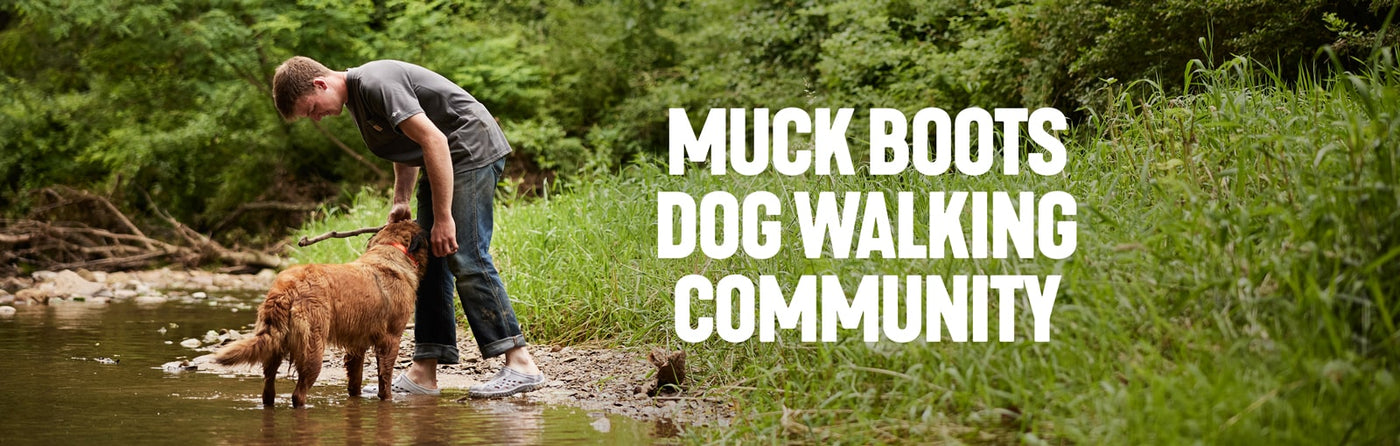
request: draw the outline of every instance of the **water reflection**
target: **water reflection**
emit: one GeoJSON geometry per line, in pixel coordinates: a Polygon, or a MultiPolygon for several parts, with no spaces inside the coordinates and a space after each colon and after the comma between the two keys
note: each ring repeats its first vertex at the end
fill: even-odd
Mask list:
{"type": "MultiPolygon", "coordinates": [[[[162,363],[203,354],[177,345],[182,338],[203,336],[206,331],[243,326],[248,316],[202,303],[171,302],[153,307],[123,301],[107,304],[77,302],[19,307],[16,315],[0,320],[0,380],[13,389],[40,389],[44,391],[0,392],[0,407],[6,428],[0,439],[3,444],[333,444],[629,444],[657,442],[654,432],[663,427],[612,416],[609,430],[601,433],[589,424],[599,418],[574,408],[505,401],[454,402],[455,397],[398,397],[391,401],[347,396],[342,382],[313,387],[309,409],[290,409],[285,391],[272,409],[260,405],[261,377],[224,377],[203,373],[167,373],[161,370],[162,363]],[[121,362],[107,365],[87,358],[116,357],[121,362]]],[[[280,387],[290,389],[286,381],[279,381],[280,387]]]]}
{"type": "Polygon", "coordinates": [[[107,304],[79,302],[68,302],[54,301],[57,303],[36,308],[46,310],[52,327],[63,330],[70,330],[91,328],[92,323],[100,321],[107,304]]]}
{"type": "MultiPolygon", "coordinates": [[[[586,440],[591,436],[600,439],[607,438],[590,431],[589,418],[565,408],[549,415],[545,406],[533,403],[487,402],[477,405],[456,403],[449,399],[421,396],[400,396],[394,401],[381,401],[376,398],[347,398],[341,403],[321,400],[326,397],[322,393],[315,403],[304,409],[282,407],[262,408],[260,434],[256,440],[233,441],[228,444],[246,443],[273,444],[340,444],[354,445],[415,444],[490,444],[513,445],[548,444],[566,441],[586,440]]],[[[641,423],[625,422],[638,428],[627,434],[635,439],[645,439],[649,431],[641,423]]]]}

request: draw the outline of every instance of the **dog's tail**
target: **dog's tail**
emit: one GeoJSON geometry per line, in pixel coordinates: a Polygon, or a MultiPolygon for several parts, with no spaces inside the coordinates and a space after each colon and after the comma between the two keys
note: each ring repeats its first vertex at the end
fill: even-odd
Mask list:
{"type": "Polygon", "coordinates": [[[242,364],[265,364],[268,360],[286,355],[286,343],[289,332],[288,327],[291,317],[291,298],[273,288],[263,305],[259,307],[258,317],[253,335],[234,342],[217,351],[213,359],[216,363],[227,366],[242,364]]]}

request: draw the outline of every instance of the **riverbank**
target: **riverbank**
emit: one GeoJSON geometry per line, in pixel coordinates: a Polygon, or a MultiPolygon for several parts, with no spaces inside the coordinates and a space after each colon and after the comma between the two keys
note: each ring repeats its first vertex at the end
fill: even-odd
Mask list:
{"type": "MultiPolygon", "coordinates": [[[[226,367],[211,363],[209,353],[251,331],[260,293],[268,288],[276,273],[268,269],[256,274],[228,274],[168,269],[107,273],[82,270],[42,271],[30,275],[0,279],[0,317],[13,314],[16,306],[43,305],[102,305],[129,300],[141,305],[159,305],[174,301],[185,302],[206,301],[234,312],[246,312],[248,325],[207,332],[203,337],[165,341],[177,342],[191,352],[187,357],[174,357],[161,368],[168,373],[208,373],[223,376],[261,376],[260,370],[250,366],[226,367]]],[[[463,400],[462,404],[529,404],[573,406],[591,412],[604,412],[646,421],[671,423],[678,432],[689,426],[727,426],[734,416],[733,406],[725,399],[694,396],[704,394],[703,389],[687,388],[684,393],[647,396],[646,391],[655,384],[655,369],[646,359],[648,351],[629,348],[607,348],[591,345],[532,345],[531,351],[548,380],[544,388],[530,393],[493,401],[463,400]]],[[[463,398],[469,385],[489,380],[501,366],[500,358],[482,359],[470,333],[459,326],[460,364],[439,366],[439,385],[444,391],[443,398],[463,398]]],[[[340,348],[328,348],[314,392],[340,392],[347,380],[340,348]]],[[[396,371],[405,369],[411,361],[414,338],[411,324],[401,341],[400,355],[395,365],[396,371]]],[[[365,383],[375,382],[375,358],[367,358],[365,383]]],[[[285,367],[279,379],[294,380],[285,367]]],[[[281,385],[280,390],[290,391],[290,380],[281,385]]]]}
{"type": "MultiPolygon", "coordinates": [[[[606,412],[645,421],[671,421],[679,431],[690,425],[726,427],[734,417],[733,405],[725,399],[692,396],[705,393],[697,388],[675,394],[661,394],[652,398],[645,393],[655,383],[655,368],[646,360],[647,352],[636,349],[581,346],[531,345],[531,353],[548,380],[542,389],[494,401],[466,399],[466,389],[471,385],[489,380],[503,364],[500,358],[483,359],[470,333],[459,326],[458,340],[461,362],[453,365],[440,365],[438,369],[438,385],[443,391],[442,398],[451,398],[465,404],[493,404],[500,401],[521,404],[567,405],[593,412],[606,412]]],[[[225,344],[240,338],[252,328],[248,326],[217,333],[216,341],[192,348],[199,356],[166,364],[165,369],[170,372],[194,371],[231,377],[244,376],[260,377],[262,372],[255,366],[224,366],[211,362],[212,354],[225,344]]],[[[328,348],[323,358],[322,371],[316,383],[314,392],[342,392],[347,380],[341,348],[328,348]]],[[[414,331],[411,325],[401,340],[395,373],[405,370],[411,363],[414,341],[414,331]]],[[[285,364],[279,374],[279,405],[283,405],[296,374],[285,364]]],[[[366,358],[364,382],[370,384],[376,381],[377,360],[371,355],[366,358]]]]}

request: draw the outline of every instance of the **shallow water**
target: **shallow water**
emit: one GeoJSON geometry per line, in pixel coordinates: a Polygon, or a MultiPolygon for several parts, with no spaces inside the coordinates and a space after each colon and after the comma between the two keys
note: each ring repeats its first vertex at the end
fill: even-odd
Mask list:
{"type": "MultiPolygon", "coordinates": [[[[457,403],[454,397],[397,397],[392,401],[345,396],[343,385],[313,386],[306,409],[290,409],[291,380],[279,380],[277,407],[266,409],[261,406],[261,379],[256,377],[227,377],[192,372],[173,374],[161,370],[162,363],[205,354],[178,345],[185,338],[202,338],[208,330],[245,327],[253,318],[252,295],[229,300],[173,300],[160,304],[68,302],[50,305],[19,305],[14,316],[0,318],[0,426],[0,444],[429,444],[648,444],[675,440],[657,436],[672,433],[671,427],[577,409],[506,400],[457,403]]],[[[372,381],[373,373],[367,371],[366,382],[372,381]]]]}

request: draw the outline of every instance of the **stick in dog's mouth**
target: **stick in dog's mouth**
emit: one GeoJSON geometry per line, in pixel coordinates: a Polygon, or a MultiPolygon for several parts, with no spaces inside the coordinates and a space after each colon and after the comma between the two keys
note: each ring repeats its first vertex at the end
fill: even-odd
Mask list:
{"type": "Polygon", "coordinates": [[[301,237],[298,243],[298,247],[304,247],[331,238],[345,238],[368,233],[377,233],[386,226],[373,227],[361,228],[345,232],[337,231],[332,231],[309,239],[305,236],[301,237]]]}

